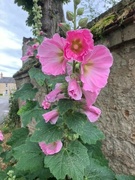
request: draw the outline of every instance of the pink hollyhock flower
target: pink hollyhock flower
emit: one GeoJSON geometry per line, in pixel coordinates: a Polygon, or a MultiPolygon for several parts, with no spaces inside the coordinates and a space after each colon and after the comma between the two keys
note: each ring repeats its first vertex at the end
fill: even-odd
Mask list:
{"type": "Polygon", "coordinates": [[[95,103],[96,100],[99,94],[100,90],[94,91],[96,92],[87,91],[83,90],[83,94],[84,94],[87,106],[90,106],[95,103]]]}
{"type": "Polygon", "coordinates": [[[91,107],[87,106],[84,106],[82,110],[81,108],[81,112],[86,115],[88,119],[90,122],[94,122],[97,121],[101,113],[101,110],[98,108],[94,106],[89,106],[91,107]]]}
{"type": "Polygon", "coordinates": [[[47,144],[44,142],[40,142],[39,145],[42,151],[45,155],[52,155],[58,153],[62,148],[62,143],[60,140],[49,144],[47,144]]]}
{"type": "Polygon", "coordinates": [[[44,108],[45,109],[49,109],[51,105],[50,103],[45,100],[42,102],[43,109],[44,108]]]}
{"type": "Polygon", "coordinates": [[[82,91],[80,86],[76,80],[77,79],[70,79],[68,83],[68,93],[71,98],[75,100],[81,100],[82,95],[82,91]]]}
{"type": "Polygon", "coordinates": [[[63,49],[66,43],[66,40],[63,38],[58,35],[60,34],[55,34],[52,39],[45,38],[43,42],[41,44],[38,49],[38,52],[39,60],[42,66],[42,72],[48,75],[52,75],[57,76],[55,75],[65,74],[66,68],[66,64],[67,60],[65,58],[63,53],[63,49]]]}
{"type": "Polygon", "coordinates": [[[86,29],[83,29],[79,30],[72,30],[67,32],[67,41],[66,45],[64,49],[65,57],[70,60],[84,61],[83,60],[83,56],[87,54],[88,50],[93,50],[94,45],[93,36],[91,32],[89,31],[91,30],[86,29]]]}
{"type": "Polygon", "coordinates": [[[0,132],[0,141],[3,141],[4,139],[4,137],[1,131],[0,132]]]}
{"type": "Polygon", "coordinates": [[[48,121],[49,122],[52,124],[56,124],[57,121],[59,117],[59,114],[57,110],[56,109],[51,111],[50,111],[44,114],[43,113],[43,117],[47,124],[48,121]]]}
{"type": "Polygon", "coordinates": [[[50,92],[50,93],[45,96],[45,100],[49,102],[53,102],[57,101],[62,98],[64,98],[63,94],[61,97],[60,94],[62,91],[62,83],[58,83],[55,85],[55,89],[50,92]]]}
{"type": "Polygon", "coordinates": [[[97,45],[97,47],[96,45],[91,53],[91,51],[84,57],[84,61],[82,62],[81,69],[81,80],[83,83],[83,88],[84,90],[94,92],[104,87],[107,83],[108,75],[109,77],[110,67],[111,67],[113,62],[113,58],[109,50],[109,49],[102,45],[97,45]]]}

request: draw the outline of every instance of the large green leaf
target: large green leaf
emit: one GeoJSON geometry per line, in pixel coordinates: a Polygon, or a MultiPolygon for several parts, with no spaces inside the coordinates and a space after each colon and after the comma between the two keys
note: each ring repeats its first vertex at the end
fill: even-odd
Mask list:
{"type": "Polygon", "coordinates": [[[28,72],[31,79],[35,79],[37,83],[41,86],[43,86],[46,78],[46,75],[44,74],[43,73],[39,68],[36,68],[34,67],[30,69],[29,72],[28,72]]]}
{"type": "Polygon", "coordinates": [[[135,176],[121,175],[123,174],[119,175],[116,175],[116,180],[135,180],[135,176]]]}
{"type": "Polygon", "coordinates": [[[63,135],[63,131],[59,129],[60,128],[55,125],[51,125],[50,123],[45,123],[44,119],[43,121],[39,122],[36,127],[36,129],[34,133],[31,138],[31,141],[36,142],[40,142],[45,141],[43,142],[49,143],[54,142],[61,139],[63,135]]]}
{"type": "Polygon", "coordinates": [[[16,168],[21,171],[28,171],[32,172],[43,168],[43,163],[44,155],[41,150],[38,144],[39,143],[28,142],[27,143],[15,148],[14,147],[14,151],[13,155],[17,161],[16,168]]]}
{"type": "Polygon", "coordinates": [[[63,147],[63,148],[59,153],[52,156],[46,156],[45,159],[44,164],[45,162],[45,166],[49,167],[51,172],[56,178],[57,179],[64,179],[66,175],[67,175],[74,180],[83,180],[84,172],[85,167],[89,164],[89,158],[87,152],[87,150],[80,142],[76,141],[77,142],[72,142],[68,144],[66,148],[63,147]]]}
{"type": "Polygon", "coordinates": [[[49,76],[48,83],[53,90],[56,84],[57,83],[61,83],[65,82],[65,76],[60,75],[58,76],[49,76]]]}
{"type": "Polygon", "coordinates": [[[30,121],[31,123],[32,118],[34,118],[36,122],[38,122],[42,120],[43,119],[42,114],[46,113],[44,112],[46,111],[41,108],[37,106],[32,109],[23,113],[21,116],[23,124],[25,127],[30,121]]]}
{"type": "Polygon", "coordinates": [[[85,169],[85,179],[90,180],[115,180],[115,178],[114,174],[112,170],[105,166],[101,166],[95,159],[90,158],[90,162],[89,166],[85,169]]]}
{"type": "Polygon", "coordinates": [[[22,115],[23,113],[32,109],[37,105],[37,102],[35,101],[27,100],[25,105],[22,106],[17,113],[18,115],[22,115]]]}
{"type": "Polygon", "coordinates": [[[4,180],[7,176],[6,172],[0,170],[0,180],[4,180]]]}
{"type": "Polygon", "coordinates": [[[68,110],[73,109],[74,105],[74,101],[69,99],[61,99],[60,101],[59,99],[58,106],[58,110],[61,115],[62,115],[68,111],[68,110]]]}
{"type": "Polygon", "coordinates": [[[21,98],[19,99],[23,100],[32,99],[30,100],[34,99],[36,94],[38,90],[35,88],[33,88],[33,85],[29,83],[24,84],[19,90],[17,90],[14,94],[14,96],[16,99],[21,98]]]}
{"type": "Polygon", "coordinates": [[[8,145],[12,146],[12,148],[19,146],[24,143],[25,143],[25,141],[27,137],[29,132],[28,129],[24,128],[18,128],[20,129],[16,129],[12,132],[12,136],[11,137],[7,142],[8,145]]]}
{"type": "Polygon", "coordinates": [[[104,138],[104,134],[98,129],[97,128],[95,125],[87,120],[86,116],[80,113],[74,112],[76,113],[69,113],[64,116],[64,117],[66,121],[66,123],[70,129],[71,129],[75,132],[80,135],[80,137],[83,141],[85,143],[91,144],[95,144],[98,140],[102,140],[104,138]]]}
{"type": "Polygon", "coordinates": [[[90,158],[93,158],[99,161],[99,164],[103,166],[108,166],[108,160],[107,160],[102,152],[102,148],[101,150],[102,146],[102,145],[101,141],[97,141],[97,143],[96,144],[88,145],[86,146],[88,150],[88,153],[90,158]]]}

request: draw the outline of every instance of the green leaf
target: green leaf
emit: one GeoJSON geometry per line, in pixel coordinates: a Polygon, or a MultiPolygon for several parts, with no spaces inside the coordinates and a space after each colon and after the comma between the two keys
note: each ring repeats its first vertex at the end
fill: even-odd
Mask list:
{"type": "Polygon", "coordinates": [[[93,158],[99,161],[99,164],[103,166],[108,166],[108,159],[107,161],[103,153],[102,152],[102,148],[101,150],[102,144],[100,141],[97,141],[97,143],[92,145],[88,145],[86,146],[88,150],[89,157],[93,158]]]}
{"type": "Polygon", "coordinates": [[[57,83],[61,83],[65,82],[65,76],[61,75],[59,76],[49,76],[48,82],[53,90],[56,84],[57,83]]]}
{"type": "Polygon", "coordinates": [[[19,146],[24,143],[25,143],[25,141],[29,133],[28,129],[24,128],[19,128],[21,129],[16,129],[12,132],[12,136],[11,137],[7,142],[8,145],[12,146],[12,148],[19,146]]]}
{"type": "Polygon", "coordinates": [[[67,99],[62,99],[58,101],[58,110],[61,115],[62,115],[68,111],[68,110],[73,109],[74,104],[73,100],[67,99]]]}
{"type": "Polygon", "coordinates": [[[23,171],[28,171],[32,172],[43,168],[43,163],[44,155],[41,150],[38,144],[39,143],[28,142],[27,143],[15,148],[14,150],[14,154],[13,155],[18,162],[17,161],[16,167],[18,170],[23,171]]]}
{"type": "Polygon", "coordinates": [[[44,164],[45,162],[45,166],[49,167],[52,174],[58,179],[64,179],[66,175],[67,175],[74,180],[83,180],[84,172],[85,167],[89,164],[89,158],[87,153],[87,149],[81,143],[77,141],[76,141],[68,144],[67,147],[62,149],[59,153],[52,156],[46,156],[45,159],[44,164]]]}
{"type": "Polygon", "coordinates": [[[27,100],[25,105],[22,106],[17,113],[18,115],[22,115],[23,113],[32,109],[37,105],[37,102],[35,101],[27,100]]]}
{"type": "Polygon", "coordinates": [[[25,101],[25,100],[29,99],[33,100],[31,99],[34,99],[36,94],[38,90],[35,88],[33,88],[33,85],[29,83],[24,84],[19,90],[18,90],[14,93],[14,97],[17,99],[20,98],[20,99],[25,101]]]}
{"type": "Polygon", "coordinates": [[[0,171],[0,180],[4,180],[7,176],[7,175],[4,171],[0,171]]]}
{"type": "Polygon", "coordinates": [[[36,68],[34,67],[30,69],[29,72],[28,72],[31,79],[35,79],[37,83],[41,86],[43,86],[46,78],[46,75],[44,74],[43,73],[39,68],[36,68]]]}
{"type": "Polygon", "coordinates": [[[45,112],[45,110],[42,110],[44,109],[38,107],[37,105],[36,107],[35,107],[32,109],[23,113],[21,116],[23,124],[25,127],[30,121],[31,123],[32,118],[34,118],[36,122],[38,122],[42,120],[43,119],[42,114],[46,113],[45,112]]]}
{"type": "Polygon", "coordinates": [[[63,135],[63,131],[59,129],[60,128],[55,125],[51,125],[50,123],[45,123],[44,119],[43,121],[39,122],[36,127],[36,129],[34,133],[31,137],[31,141],[36,142],[40,142],[45,141],[43,142],[49,143],[54,142],[61,139],[63,135]]]}
{"type": "Polygon", "coordinates": [[[95,159],[90,158],[90,164],[85,170],[85,179],[90,180],[115,180],[115,178],[114,174],[112,170],[105,166],[101,166],[95,159]]]}
{"type": "Polygon", "coordinates": [[[120,174],[122,175],[116,175],[116,180],[135,180],[135,176],[129,176],[131,175],[127,176],[129,175],[124,175],[120,174]]]}
{"type": "Polygon", "coordinates": [[[105,139],[104,138],[104,134],[98,129],[97,128],[95,125],[87,120],[86,116],[80,113],[74,112],[76,113],[71,113],[65,114],[64,119],[65,117],[66,123],[69,129],[71,129],[75,132],[80,135],[80,137],[84,143],[93,144],[94,144],[99,140],[105,139]]]}

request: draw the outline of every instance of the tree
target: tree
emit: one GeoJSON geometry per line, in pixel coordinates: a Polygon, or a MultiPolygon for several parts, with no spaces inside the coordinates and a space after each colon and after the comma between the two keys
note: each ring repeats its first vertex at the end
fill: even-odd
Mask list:
{"type": "MultiPolygon", "coordinates": [[[[69,0],[37,0],[37,3],[40,7],[41,5],[42,15],[41,22],[42,26],[41,30],[45,32],[47,37],[51,37],[54,33],[59,32],[59,27],[58,25],[59,23],[64,21],[64,19],[63,6],[62,6],[64,2],[69,2],[69,0]]],[[[33,26],[34,24],[34,16],[33,9],[34,1],[32,0],[27,1],[25,0],[15,0],[14,2],[19,6],[21,6],[23,10],[27,11],[29,16],[26,22],[27,25],[29,26],[33,26]]]]}

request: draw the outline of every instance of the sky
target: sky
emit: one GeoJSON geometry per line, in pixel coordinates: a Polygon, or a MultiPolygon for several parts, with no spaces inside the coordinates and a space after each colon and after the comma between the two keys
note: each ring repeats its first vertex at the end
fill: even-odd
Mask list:
{"type": "MultiPolygon", "coordinates": [[[[26,26],[25,22],[27,18],[28,14],[23,10],[15,4],[14,5],[14,0],[0,0],[0,73],[2,72],[4,77],[12,77],[22,66],[22,62],[20,58],[22,57],[22,43],[23,37],[30,38],[28,37],[32,37],[32,32],[30,27],[26,26]]],[[[64,6],[64,12],[66,12],[68,10],[73,11],[73,4],[72,2],[65,5],[64,6]]]]}

